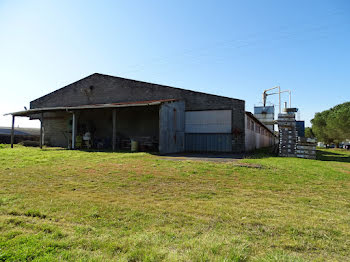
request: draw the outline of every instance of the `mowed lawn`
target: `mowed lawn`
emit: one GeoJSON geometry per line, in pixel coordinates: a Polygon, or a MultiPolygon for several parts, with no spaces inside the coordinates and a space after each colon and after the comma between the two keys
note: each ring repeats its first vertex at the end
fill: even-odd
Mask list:
{"type": "Polygon", "coordinates": [[[119,153],[72,151],[52,148],[40,149],[17,146],[13,149],[0,145],[0,261],[110,261],[330,261],[350,261],[350,153],[343,150],[319,150],[319,160],[270,157],[266,155],[258,155],[253,158],[230,163],[222,163],[191,161],[174,161],[162,159],[158,156],[145,153],[119,153]]]}

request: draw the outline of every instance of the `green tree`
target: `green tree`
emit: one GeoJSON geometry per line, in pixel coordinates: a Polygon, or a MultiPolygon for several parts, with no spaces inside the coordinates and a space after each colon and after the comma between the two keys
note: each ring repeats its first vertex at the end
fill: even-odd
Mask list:
{"type": "Polygon", "coordinates": [[[312,126],[312,130],[317,139],[328,144],[333,143],[338,144],[346,139],[350,139],[350,102],[347,102],[336,106],[328,110],[318,113],[316,113],[314,119],[311,120],[312,126]]]}
{"type": "Polygon", "coordinates": [[[329,116],[329,126],[334,134],[334,137],[340,142],[350,138],[350,102],[348,102],[335,106],[329,116]]]}
{"type": "Polygon", "coordinates": [[[305,137],[310,138],[314,138],[315,136],[312,130],[312,129],[313,128],[307,127],[305,129],[305,137]]]}

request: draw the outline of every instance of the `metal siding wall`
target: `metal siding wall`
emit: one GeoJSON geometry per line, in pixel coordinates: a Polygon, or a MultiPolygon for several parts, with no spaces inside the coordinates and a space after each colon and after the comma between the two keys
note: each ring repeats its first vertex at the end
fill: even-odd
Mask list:
{"type": "Polygon", "coordinates": [[[186,133],[185,136],[185,150],[189,152],[231,152],[232,150],[232,134],[196,134],[186,133]]]}
{"type": "Polygon", "coordinates": [[[204,111],[189,111],[185,112],[185,128],[186,132],[185,137],[185,150],[189,152],[232,152],[232,110],[208,110],[204,111]]]}
{"type": "Polygon", "coordinates": [[[254,107],[254,116],[262,122],[266,126],[272,131],[274,131],[274,123],[273,125],[274,119],[274,106],[268,106],[264,107],[258,106],[259,107],[254,107]]]}
{"type": "Polygon", "coordinates": [[[188,133],[231,133],[232,129],[232,110],[208,110],[204,111],[189,111],[185,112],[185,132],[188,133]]]}
{"type": "Polygon", "coordinates": [[[274,114],[274,106],[264,106],[266,107],[260,106],[255,106],[254,109],[254,115],[257,114],[274,114]]]}

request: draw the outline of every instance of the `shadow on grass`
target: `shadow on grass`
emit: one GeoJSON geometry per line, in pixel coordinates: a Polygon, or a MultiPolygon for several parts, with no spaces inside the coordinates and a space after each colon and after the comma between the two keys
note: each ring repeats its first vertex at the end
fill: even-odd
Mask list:
{"type": "Polygon", "coordinates": [[[245,158],[254,159],[260,159],[272,157],[276,157],[277,155],[276,151],[276,147],[268,147],[266,148],[261,148],[247,154],[245,158]]]}
{"type": "Polygon", "coordinates": [[[41,149],[44,151],[73,151],[89,153],[127,153],[132,154],[143,153],[147,153],[153,155],[160,155],[159,152],[145,151],[139,151],[131,152],[130,150],[126,150],[118,149],[114,151],[111,149],[99,149],[93,148],[89,149],[81,148],[73,149],[54,147],[48,147],[48,146],[41,149]]]}
{"type": "MultiPolygon", "coordinates": [[[[158,152],[146,152],[146,153],[157,156],[165,156],[169,158],[174,157],[174,159],[179,157],[191,159],[240,159],[244,158],[253,159],[260,159],[278,156],[273,148],[262,148],[254,151],[250,153],[240,153],[236,154],[228,153],[188,153],[166,154],[161,154],[158,152]]],[[[317,160],[324,161],[330,161],[350,163],[350,152],[347,154],[341,151],[337,152],[325,150],[317,150],[317,160]]],[[[77,151],[92,153],[102,152],[105,153],[134,153],[126,150],[119,150],[113,151],[110,149],[74,149],[77,151]]],[[[51,147],[45,147],[41,150],[46,151],[65,151],[70,150],[65,148],[51,147]]],[[[140,152],[135,152],[136,153],[140,152]]]]}
{"type": "Polygon", "coordinates": [[[69,150],[65,148],[51,147],[45,147],[47,146],[44,147],[40,150],[45,151],[66,151],[69,150]]]}
{"type": "Polygon", "coordinates": [[[329,161],[344,162],[350,163],[350,154],[346,154],[340,151],[338,152],[321,150],[317,150],[317,160],[325,161],[329,161]]]}
{"type": "MultiPolygon", "coordinates": [[[[170,158],[174,157],[174,159],[178,158],[199,159],[197,160],[206,159],[218,159],[216,160],[224,159],[229,160],[235,159],[235,160],[247,158],[254,159],[258,159],[272,157],[276,156],[274,152],[273,148],[264,148],[258,149],[252,152],[246,153],[226,153],[222,152],[204,153],[186,152],[170,154],[162,154],[158,152],[146,151],[131,152],[130,150],[120,150],[112,151],[112,149],[87,149],[79,148],[72,151],[77,151],[89,153],[139,153],[144,152],[156,156],[162,156],[170,158]]],[[[54,147],[44,146],[42,151],[71,151],[71,149],[64,148],[58,147],[54,147]]]]}

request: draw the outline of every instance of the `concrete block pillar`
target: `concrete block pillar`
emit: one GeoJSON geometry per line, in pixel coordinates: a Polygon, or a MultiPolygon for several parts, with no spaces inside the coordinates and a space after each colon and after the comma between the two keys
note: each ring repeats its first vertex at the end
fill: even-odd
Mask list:
{"type": "Polygon", "coordinates": [[[77,113],[73,112],[72,117],[72,149],[75,149],[76,132],[76,114],[77,113]]]}
{"type": "Polygon", "coordinates": [[[40,122],[40,142],[39,140],[40,149],[42,149],[43,143],[43,113],[41,113],[40,122]]]}

